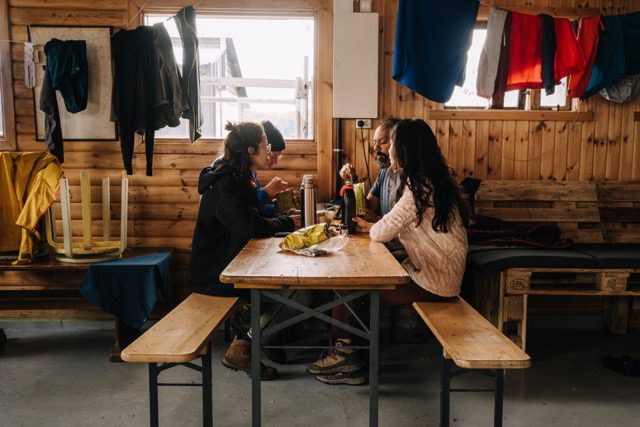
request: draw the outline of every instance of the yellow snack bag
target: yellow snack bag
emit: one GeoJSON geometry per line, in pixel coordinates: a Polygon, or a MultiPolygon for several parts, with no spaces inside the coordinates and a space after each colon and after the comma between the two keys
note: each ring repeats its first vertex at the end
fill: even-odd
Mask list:
{"type": "Polygon", "coordinates": [[[293,190],[289,189],[275,195],[276,203],[276,208],[278,213],[285,213],[291,209],[296,208],[293,195],[293,190]]]}
{"type": "Polygon", "coordinates": [[[299,230],[292,233],[283,238],[279,245],[280,248],[293,251],[308,247],[322,242],[328,240],[330,236],[328,228],[326,224],[316,224],[299,230]]]}

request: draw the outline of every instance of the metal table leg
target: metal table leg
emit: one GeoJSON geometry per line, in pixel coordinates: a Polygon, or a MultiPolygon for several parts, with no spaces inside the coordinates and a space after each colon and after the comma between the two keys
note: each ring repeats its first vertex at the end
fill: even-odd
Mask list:
{"type": "Polygon", "coordinates": [[[252,427],[259,427],[261,424],[261,387],[260,378],[261,380],[260,357],[261,331],[260,324],[260,303],[261,293],[259,289],[251,289],[251,296],[251,366],[252,388],[252,427]]]}
{"type": "Polygon", "coordinates": [[[370,391],[369,414],[369,423],[370,427],[378,427],[378,380],[379,358],[379,317],[380,313],[379,306],[379,291],[371,291],[370,296],[370,338],[369,371],[370,391]]]}

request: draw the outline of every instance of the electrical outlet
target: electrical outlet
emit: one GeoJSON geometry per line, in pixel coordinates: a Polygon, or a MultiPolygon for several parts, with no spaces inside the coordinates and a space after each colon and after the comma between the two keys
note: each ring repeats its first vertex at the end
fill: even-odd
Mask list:
{"type": "Polygon", "coordinates": [[[357,119],[356,122],[356,126],[357,128],[370,129],[372,125],[372,123],[371,119],[357,119]]]}

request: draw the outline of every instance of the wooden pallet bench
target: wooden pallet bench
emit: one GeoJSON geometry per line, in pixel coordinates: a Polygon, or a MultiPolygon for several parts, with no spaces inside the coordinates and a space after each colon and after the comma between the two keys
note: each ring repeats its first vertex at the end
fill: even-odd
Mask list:
{"type": "Polygon", "coordinates": [[[506,369],[524,369],[530,366],[530,357],[460,297],[446,302],[415,302],[413,307],[438,340],[443,349],[441,367],[440,411],[440,426],[449,426],[450,393],[484,391],[495,393],[494,408],[494,426],[501,426],[503,415],[504,375],[506,369]],[[459,389],[450,387],[450,379],[471,369],[486,373],[495,378],[495,389],[459,389]],[[463,369],[455,371],[451,369],[452,363],[463,369]]]}
{"type": "Polygon", "coordinates": [[[473,270],[475,297],[474,305],[502,331],[507,331],[507,324],[515,325],[515,332],[511,337],[522,349],[526,348],[527,305],[529,295],[590,296],[606,297],[604,313],[606,326],[614,333],[626,333],[632,298],[640,298],[640,182],[608,182],[484,181],[475,196],[475,213],[500,219],[522,225],[553,223],[559,227],[563,238],[572,240],[573,244],[566,249],[551,249],[517,246],[507,247],[503,246],[471,245],[469,253],[469,264],[473,270]]]}
{"type": "Polygon", "coordinates": [[[202,386],[203,394],[203,426],[212,426],[213,422],[212,395],[211,336],[234,308],[238,300],[237,298],[225,298],[193,293],[141,336],[122,351],[121,356],[123,361],[149,363],[150,426],[158,426],[158,386],[202,386]],[[202,372],[202,384],[180,383],[158,383],[158,376],[162,371],[180,365],[202,372]],[[190,361],[201,357],[201,365],[196,365],[190,361]]]}

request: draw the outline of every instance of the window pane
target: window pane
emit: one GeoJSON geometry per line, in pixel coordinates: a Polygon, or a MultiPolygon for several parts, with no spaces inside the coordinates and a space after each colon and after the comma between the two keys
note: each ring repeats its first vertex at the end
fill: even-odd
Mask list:
{"type": "Polygon", "coordinates": [[[521,91],[517,90],[511,90],[513,91],[509,91],[505,92],[504,99],[504,105],[503,103],[504,108],[517,108],[518,106],[519,92],[521,91]]]}
{"type": "MultiPolygon", "coordinates": [[[[451,98],[445,105],[448,107],[465,107],[488,108],[490,104],[490,100],[476,95],[476,85],[480,56],[486,37],[487,29],[474,29],[472,43],[470,48],[467,54],[468,58],[465,70],[465,80],[462,87],[456,86],[451,98]]],[[[505,92],[503,108],[518,108],[519,90],[505,92]]]]}
{"type": "MultiPolygon", "coordinates": [[[[313,114],[314,18],[271,17],[249,18],[200,16],[196,22],[200,44],[201,102],[204,121],[204,138],[218,138],[224,135],[224,126],[227,121],[254,121],[271,120],[286,138],[313,139],[313,114]]],[[[182,45],[174,21],[166,16],[146,16],[147,25],[163,21],[172,39],[177,62],[182,65],[182,45]]],[[[157,137],[186,137],[188,124],[184,119],[178,128],[165,128],[155,133],[157,137]]]]}
{"type": "Polygon", "coordinates": [[[540,103],[541,107],[555,107],[560,108],[566,106],[567,100],[567,79],[566,77],[561,80],[560,84],[556,85],[555,88],[554,94],[550,95],[546,95],[544,89],[541,92],[541,101],[540,103]]]}
{"type": "Polygon", "coordinates": [[[451,99],[445,105],[449,107],[477,107],[488,108],[490,100],[481,97],[476,94],[476,85],[480,54],[482,50],[487,33],[486,29],[474,29],[472,43],[470,48],[467,54],[468,58],[465,70],[465,80],[462,87],[456,86],[451,99]]]}

